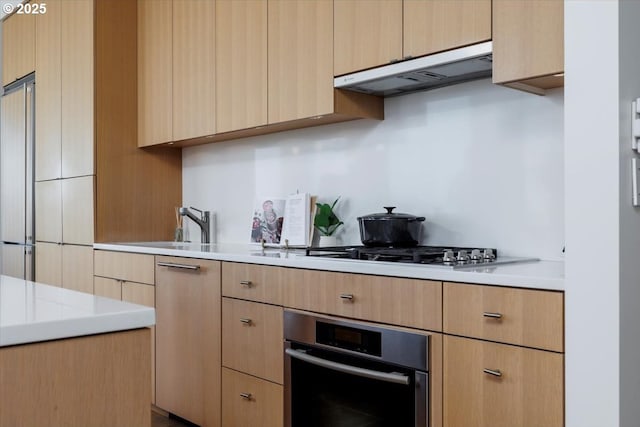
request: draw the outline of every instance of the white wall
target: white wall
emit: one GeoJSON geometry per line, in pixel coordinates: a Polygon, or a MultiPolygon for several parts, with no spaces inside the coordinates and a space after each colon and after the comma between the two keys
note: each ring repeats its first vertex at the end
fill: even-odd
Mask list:
{"type": "Polygon", "coordinates": [[[640,264],[637,259],[640,252],[640,208],[631,207],[631,157],[640,157],[630,150],[631,118],[629,107],[632,100],[640,96],[640,58],[638,47],[640,36],[640,28],[638,24],[640,17],[640,2],[621,1],[619,8],[620,30],[620,85],[619,89],[620,121],[620,140],[621,154],[619,158],[620,166],[619,176],[620,182],[620,227],[619,231],[620,243],[620,426],[640,425],[640,348],[640,264]]]}
{"type": "MultiPolygon", "coordinates": [[[[337,213],[347,224],[339,235],[339,242],[346,244],[359,243],[356,216],[382,211],[382,206],[398,206],[398,211],[426,216],[426,244],[474,245],[495,247],[507,254],[559,259],[563,245],[563,90],[556,90],[542,97],[492,85],[488,79],[386,100],[385,121],[359,121],[300,130],[183,149],[183,204],[214,210],[217,215],[217,242],[248,242],[250,217],[254,196],[286,195],[297,190],[311,192],[327,202],[341,195],[337,213]]],[[[189,234],[195,241],[200,235],[193,226],[189,234]]]]}
{"type": "Polygon", "coordinates": [[[567,427],[599,427],[608,426],[637,427],[640,423],[640,339],[640,266],[637,260],[640,249],[640,212],[631,206],[630,159],[634,156],[630,148],[630,100],[640,95],[640,63],[637,45],[640,33],[636,23],[640,18],[640,3],[625,1],[573,1],[565,1],[565,45],[566,95],[565,112],[566,234],[567,244],[566,267],[566,407],[567,427]],[[593,248],[600,248],[596,262],[593,256],[593,248]]]}

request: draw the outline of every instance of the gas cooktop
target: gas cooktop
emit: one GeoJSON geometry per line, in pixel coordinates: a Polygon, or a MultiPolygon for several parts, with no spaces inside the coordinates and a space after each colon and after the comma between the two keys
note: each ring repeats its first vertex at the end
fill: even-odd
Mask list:
{"type": "Polygon", "coordinates": [[[523,258],[498,256],[498,251],[494,248],[461,247],[449,246],[384,247],[348,246],[336,246],[334,247],[311,247],[306,249],[306,255],[320,257],[344,259],[424,264],[429,266],[456,269],[484,267],[525,262],[539,261],[537,258],[523,258]]]}

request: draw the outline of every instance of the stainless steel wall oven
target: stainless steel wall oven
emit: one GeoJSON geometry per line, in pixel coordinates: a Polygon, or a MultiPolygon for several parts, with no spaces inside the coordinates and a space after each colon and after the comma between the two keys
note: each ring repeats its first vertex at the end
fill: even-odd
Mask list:
{"type": "Polygon", "coordinates": [[[428,385],[428,336],[379,326],[313,316],[299,312],[285,311],[284,318],[285,358],[285,426],[293,427],[428,427],[429,390],[428,385]]]}

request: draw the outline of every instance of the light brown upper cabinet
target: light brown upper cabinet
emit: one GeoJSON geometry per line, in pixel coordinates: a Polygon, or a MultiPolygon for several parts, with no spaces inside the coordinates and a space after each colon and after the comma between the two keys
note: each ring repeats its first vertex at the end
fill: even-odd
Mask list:
{"type": "Polygon", "coordinates": [[[215,0],[173,0],[173,86],[173,140],[177,141],[215,133],[215,56],[214,52],[215,42],[215,0]]]}
{"type": "Polygon", "coordinates": [[[19,14],[15,13],[3,21],[2,28],[3,45],[2,62],[2,86],[6,85],[34,71],[35,69],[35,15],[29,14],[19,14]]]}
{"type": "Polygon", "coordinates": [[[172,113],[172,84],[173,80],[172,55],[172,34],[173,4],[172,0],[138,0],[137,22],[138,52],[138,146],[147,146],[172,141],[173,132],[172,113]]]}
{"type": "Polygon", "coordinates": [[[564,42],[564,2],[560,0],[493,0],[493,82],[509,85],[516,88],[536,92],[535,88],[546,89],[562,86],[564,82],[564,42]]]}
{"type": "Polygon", "coordinates": [[[90,175],[94,174],[94,114],[93,81],[94,75],[93,64],[93,2],[81,0],[66,0],[47,3],[47,14],[36,15],[36,53],[35,58],[37,70],[36,123],[36,161],[35,176],[37,181],[90,175]]]}
{"type": "Polygon", "coordinates": [[[274,124],[302,119],[306,120],[288,125],[289,129],[366,117],[383,119],[383,99],[352,92],[333,91],[333,2],[329,0],[312,0],[301,2],[293,2],[286,0],[269,0],[268,5],[268,123],[274,124]]]}
{"type": "Polygon", "coordinates": [[[138,0],[138,145],[142,147],[208,135],[215,133],[215,66],[214,43],[215,2],[211,0],[138,0]]]}
{"type": "Polygon", "coordinates": [[[411,58],[430,54],[480,42],[491,40],[491,0],[335,0],[334,13],[335,30],[334,35],[334,47],[335,51],[334,74],[339,75],[411,58]]]}
{"type": "Polygon", "coordinates": [[[334,74],[339,75],[400,60],[403,55],[403,0],[334,0],[334,23],[335,27],[334,50],[334,74]]]}
{"type": "Polygon", "coordinates": [[[216,43],[216,129],[220,133],[260,126],[267,124],[267,0],[216,0],[216,9],[215,37],[216,43]]]}
{"type": "Polygon", "coordinates": [[[286,0],[269,0],[268,15],[268,122],[275,123],[333,113],[332,45],[333,35],[333,2],[329,0],[313,0],[301,2],[293,2],[286,0]]]}
{"type": "MultiPolygon", "coordinates": [[[[90,175],[95,173],[94,162],[94,90],[94,2],[84,0],[65,0],[60,2],[58,7],[62,7],[61,16],[61,126],[62,135],[61,146],[61,168],[62,178],[90,175]]],[[[39,73],[35,79],[38,82],[39,73]]]]}
{"type": "Polygon", "coordinates": [[[491,40],[491,0],[403,0],[403,58],[416,57],[434,53],[481,42],[491,40]]]}
{"type": "Polygon", "coordinates": [[[214,142],[362,118],[383,119],[383,99],[353,92],[333,91],[333,0],[292,1],[288,0],[138,0],[138,145],[142,147],[171,143],[178,147],[214,142]]]}
{"type": "Polygon", "coordinates": [[[61,18],[63,4],[59,1],[47,2],[47,14],[36,17],[36,49],[37,87],[35,124],[36,130],[35,153],[35,179],[39,181],[55,179],[62,177],[61,164],[62,113],[61,108],[62,101],[61,56],[61,18]]]}

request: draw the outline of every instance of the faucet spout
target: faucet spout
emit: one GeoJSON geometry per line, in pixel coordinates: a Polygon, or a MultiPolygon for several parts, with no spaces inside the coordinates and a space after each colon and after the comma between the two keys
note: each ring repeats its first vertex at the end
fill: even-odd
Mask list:
{"type": "Polygon", "coordinates": [[[189,218],[193,221],[200,227],[201,231],[201,243],[210,243],[210,211],[202,211],[193,207],[190,208],[200,213],[200,217],[198,217],[191,212],[188,207],[179,207],[179,215],[185,216],[189,218]]]}

